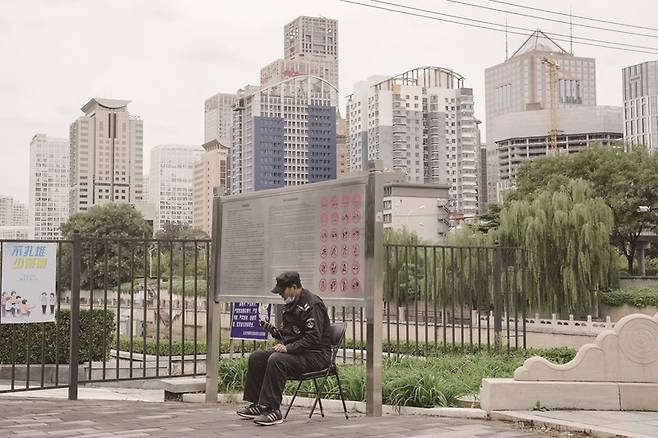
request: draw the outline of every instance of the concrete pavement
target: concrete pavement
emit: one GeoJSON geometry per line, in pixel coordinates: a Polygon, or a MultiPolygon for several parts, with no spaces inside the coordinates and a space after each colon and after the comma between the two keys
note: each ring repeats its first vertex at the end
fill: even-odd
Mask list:
{"type": "Polygon", "coordinates": [[[184,438],[228,437],[271,438],[297,437],[330,438],[364,438],[368,437],[391,438],[473,437],[504,438],[540,436],[536,432],[521,430],[512,423],[495,421],[417,416],[387,416],[378,418],[355,416],[346,421],[338,412],[328,413],[326,418],[314,417],[310,422],[306,421],[306,410],[298,409],[292,412],[287,422],[282,425],[266,427],[258,426],[251,421],[241,419],[234,414],[234,406],[180,403],[176,402],[154,403],[119,400],[85,400],[70,402],[66,400],[54,399],[3,397],[0,401],[0,437],[53,437],[122,438],[135,437],[184,438]]]}

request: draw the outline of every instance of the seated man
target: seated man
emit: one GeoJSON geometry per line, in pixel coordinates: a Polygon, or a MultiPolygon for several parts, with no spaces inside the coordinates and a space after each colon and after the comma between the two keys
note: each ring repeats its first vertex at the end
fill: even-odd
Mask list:
{"type": "Polygon", "coordinates": [[[280,409],[282,393],[288,378],[312,371],[320,370],[329,366],[330,358],[329,318],[326,306],[320,298],[302,287],[298,272],[286,272],[276,277],[276,285],[272,292],[280,295],[285,301],[283,317],[278,329],[268,322],[261,321],[261,325],[279,342],[269,351],[254,351],[249,358],[244,395],[243,399],[253,404],[237,411],[238,416],[253,419],[255,423],[262,425],[271,425],[283,423],[283,418],[280,409]]]}

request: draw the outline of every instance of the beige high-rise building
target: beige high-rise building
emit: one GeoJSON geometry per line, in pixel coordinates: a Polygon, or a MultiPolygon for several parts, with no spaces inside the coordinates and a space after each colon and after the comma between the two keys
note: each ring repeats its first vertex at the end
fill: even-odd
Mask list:
{"type": "Polygon", "coordinates": [[[353,94],[349,96],[347,106],[349,157],[350,171],[365,171],[369,160],[382,159],[385,169],[400,172],[405,175],[407,182],[444,185],[450,185],[451,209],[454,218],[470,219],[478,214],[477,168],[479,148],[477,120],[474,116],[474,98],[472,89],[465,87],[464,78],[453,70],[432,66],[425,66],[416,68],[392,77],[378,75],[355,84],[353,94]]]}
{"type": "Polygon", "coordinates": [[[0,239],[28,239],[28,230],[27,207],[22,203],[8,196],[0,196],[0,239]]]}
{"type": "Polygon", "coordinates": [[[207,143],[213,140],[217,140],[226,147],[230,147],[231,143],[231,129],[233,106],[235,104],[237,96],[235,94],[223,93],[218,93],[205,100],[204,105],[204,142],[207,143]]]}
{"type": "MultiPolygon", "coordinates": [[[[508,129],[507,125],[502,125],[502,120],[513,118],[515,113],[520,118],[525,117],[523,113],[543,110],[549,128],[551,87],[549,67],[544,60],[557,63],[559,67],[555,91],[558,114],[565,109],[596,106],[596,88],[595,59],[586,57],[577,57],[567,51],[540,30],[536,30],[506,61],[485,69],[487,161],[487,202],[494,202],[502,200],[500,195],[507,189],[501,185],[499,155],[495,139],[504,138],[499,128],[508,129]]],[[[551,134],[547,131],[534,134],[547,137],[551,134]]],[[[517,123],[518,128],[523,128],[523,123],[517,123]]]]}
{"type": "Polygon", "coordinates": [[[50,137],[44,134],[36,134],[30,144],[30,159],[29,228],[30,238],[39,240],[48,239],[57,239],[61,237],[60,227],[69,217],[69,187],[70,145],[68,139],[50,137]]]}
{"type": "Polygon", "coordinates": [[[227,194],[228,190],[228,163],[227,163],[229,148],[224,146],[215,139],[203,145],[205,151],[195,165],[194,174],[194,203],[193,226],[205,231],[210,237],[212,230],[213,197],[227,194]]]}
{"type": "Polygon", "coordinates": [[[158,145],[151,150],[149,181],[150,186],[149,200],[154,206],[154,233],[163,228],[166,223],[193,225],[193,202],[194,172],[195,164],[203,154],[203,149],[197,145],[158,145]]]}
{"type": "MultiPolygon", "coordinates": [[[[286,70],[295,72],[299,74],[305,74],[317,76],[327,81],[335,87],[339,89],[338,68],[338,24],[337,20],[321,17],[301,16],[287,24],[284,28],[284,62],[272,63],[282,68],[283,76],[274,79],[274,83],[291,76],[285,74],[286,70]],[[288,62],[285,61],[304,61],[308,63],[304,66],[288,62]]],[[[267,70],[271,65],[262,70],[267,70]]]]}
{"type": "Polygon", "coordinates": [[[143,122],[139,117],[128,113],[127,106],[131,101],[100,98],[93,98],[80,109],[85,113],[70,125],[70,181],[69,214],[86,211],[92,206],[110,203],[129,203],[134,205],[142,201],[143,195],[142,173],[143,169],[143,122]]]}

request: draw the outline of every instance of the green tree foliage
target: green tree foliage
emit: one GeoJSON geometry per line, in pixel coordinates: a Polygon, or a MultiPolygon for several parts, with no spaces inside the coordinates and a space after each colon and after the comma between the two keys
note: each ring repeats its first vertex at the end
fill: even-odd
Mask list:
{"type": "Polygon", "coordinates": [[[498,237],[502,245],[509,247],[521,247],[526,249],[531,280],[528,284],[528,296],[532,308],[558,312],[590,311],[595,302],[596,291],[608,289],[616,284],[616,255],[608,240],[613,228],[613,212],[601,198],[593,198],[589,184],[582,180],[573,180],[555,191],[548,189],[535,192],[532,200],[514,200],[502,210],[498,237]]]}
{"type": "MultiPolygon", "coordinates": [[[[119,239],[147,239],[151,234],[151,229],[138,210],[127,204],[108,204],[100,206],[94,206],[86,212],[76,213],[65,223],[61,227],[63,239],[71,239],[74,232],[79,232],[83,240],[82,245],[81,272],[81,287],[86,288],[101,288],[105,286],[111,287],[129,279],[131,274],[136,275],[140,272],[144,272],[145,244],[133,244],[119,239]]],[[[62,244],[62,267],[70,267],[71,259],[71,244],[62,244]]],[[[63,268],[60,275],[63,282],[63,287],[70,287],[70,269],[63,268]]]]}
{"type": "Polygon", "coordinates": [[[160,276],[167,279],[171,277],[179,277],[183,275],[190,276],[197,274],[204,278],[206,267],[206,246],[205,241],[210,238],[202,229],[194,228],[187,224],[167,223],[155,233],[155,239],[161,240],[159,244],[153,243],[150,250],[151,254],[151,276],[156,276],[158,267],[157,262],[157,253],[160,252],[160,263],[159,268],[160,276]],[[184,240],[185,242],[175,241],[184,240]]]}
{"type": "Polygon", "coordinates": [[[648,231],[655,231],[658,226],[658,211],[638,212],[638,206],[658,207],[658,155],[649,154],[645,147],[638,147],[627,153],[619,150],[596,147],[576,154],[556,157],[548,157],[526,163],[518,170],[516,178],[516,191],[510,195],[510,200],[533,199],[541,191],[546,189],[555,190],[568,184],[569,179],[580,178],[590,183],[593,195],[602,199],[611,208],[614,221],[610,236],[611,243],[626,257],[629,275],[633,273],[633,263],[641,233],[648,231]]]}
{"type": "Polygon", "coordinates": [[[385,252],[384,256],[386,264],[384,298],[386,302],[394,302],[401,306],[406,302],[413,299],[421,294],[421,288],[425,278],[425,253],[417,246],[424,243],[415,233],[405,227],[399,230],[385,229],[384,234],[385,252]]]}
{"type": "Polygon", "coordinates": [[[497,203],[488,203],[486,212],[478,217],[478,222],[473,226],[477,231],[481,233],[487,233],[491,230],[495,230],[499,227],[500,223],[500,213],[502,209],[501,205],[497,203]]]}

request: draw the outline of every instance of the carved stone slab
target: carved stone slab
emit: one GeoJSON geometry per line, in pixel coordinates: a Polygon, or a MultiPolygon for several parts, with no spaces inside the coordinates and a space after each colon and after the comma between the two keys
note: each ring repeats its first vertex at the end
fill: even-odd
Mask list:
{"type": "Polygon", "coordinates": [[[532,357],[526,360],[523,365],[514,372],[514,381],[613,382],[658,383],[658,313],[653,317],[640,314],[629,315],[621,319],[614,328],[600,333],[593,344],[587,344],[580,348],[573,360],[566,364],[560,365],[554,364],[541,357],[532,357]]]}

